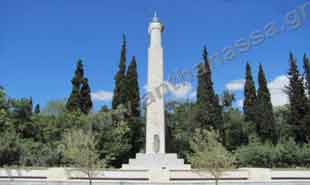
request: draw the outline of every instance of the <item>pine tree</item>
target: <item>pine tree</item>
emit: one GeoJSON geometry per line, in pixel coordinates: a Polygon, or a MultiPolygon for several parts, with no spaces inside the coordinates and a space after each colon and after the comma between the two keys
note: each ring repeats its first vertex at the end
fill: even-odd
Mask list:
{"type": "Polygon", "coordinates": [[[289,98],[290,104],[290,109],[289,120],[288,122],[291,126],[295,136],[295,140],[299,143],[303,143],[306,142],[307,138],[307,134],[309,134],[309,121],[306,116],[308,110],[307,105],[307,99],[305,93],[303,81],[303,79],[298,70],[298,67],[296,63],[296,59],[294,57],[292,53],[290,53],[289,60],[290,64],[290,68],[288,73],[289,83],[289,84],[287,88],[287,93],[289,98]]]}
{"type": "Polygon", "coordinates": [[[113,97],[112,102],[112,108],[115,109],[121,104],[125,104],[124,105],[127,103],[126,86],[125,71],[126,73],[126,42],[125,35],[123,35],[123,41],[121,51],[120,61],[119,65],[119,69],[114,79],[115,79],[115,85],[113,97]]]}
{"type": "Polygon", "coordinates": [[[255,108],[257,96],[256,95],[256,90],[251,71],[251,67],[249,63],[247,63],[246,66],[246,73],[244,89],[244,96],[243,109],[245,117],[245,121],[250,121],[253,123],[255,123],[255,108]]]}
{"type": "Polygon", "coordinates": [[[91,97],[91,90],[89,85],[88,80],[86,77],[83,81],[83,83],[80,93],[80,106],[81,112],[85,113],[83,114],[88,114],[91,110],[93,105],[91,97]]]}
{"type": "Polygon", "coordinates": [[[203,52],[203,58],[204,62],[199,66],[198,71],[198,77],[197,98],[197,102],[198,112],[196,116],[196,118],[199,124],[200,124],[199,127],[204,128],[212,128],[221,130],[223,126],[223,121],[222,108],[219,104],[219,99],[217,95],[215,93],[213,87],[212,76],[208,57],[208,53],[206,47],[204,47],[203,52]]]}
{"type": "Polygon", "coordinates": [[[38,114],[42,111],[40,109],[40,105],[38,103],[35,107],[34,113],[37,114],[38,114]]]}
{"type": "Polygon", "coordinates": [[[256,116],[256,128],[258,136],[263,140],[261,141],[270,141],[274,143],[275,145],[276,141],[275,120],[274,121],[273,109],[271,101],[271,96],[267,85],[267,81],[263,69],[262,65],[259,65],[259,69],[258,78],[259,85],[257,95],[256,116]]]}
{"type": "Polygon", "coordinates": [[[137,66],[135,57],[133,57],[131,62],[128,67],[128,70],[126,76],[126,83],[128,99],[129,125],[130,131],[131,129],[130,138],[130,142],[132,146],[131,153],[131,157],[134,157],[135,154],[140,151],[142,144],[141,140],[142,136],[142,127],[139,117],[140,119],[140,98],[138,81],[137,66]]]}
{"type": "Polygon", "coordinates": [[[70,112],[76,111],[80,111],[80,90],[82,83],[84,79],[84,72],[82,60],[78,60],[77,65],[73,79],[71,80],[72,86],[72,90],[71,94],[68,99],[66,106],[66,109],[70,112]]]}
{"type": "Polygon", "coordinates": [[[303,59],[303,60],[304,76],[306,84],[305,85],[309,101],[310,101],[310,59],[308,58],[307,57],[305,53],[303,59]]]}

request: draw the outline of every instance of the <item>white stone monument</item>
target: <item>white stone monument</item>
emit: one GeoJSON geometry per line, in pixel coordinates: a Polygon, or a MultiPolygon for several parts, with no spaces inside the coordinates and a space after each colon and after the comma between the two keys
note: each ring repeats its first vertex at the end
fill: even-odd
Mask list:
{"type": "Polygon", "coordinates": [[[150,40],[149,44],[148,53],[148,92],[158,95],[156,99],[147,105],[146,142],[146,153],[138,153],[135,159],[130,159],[128,164],[124,164],[121,169],[132,170],[149,170],[154,173],[150,174],[156,174],[160,171],[164,174],[170,170],[189,170],[191,169],[190,165],[185,165],[183,159],[178,159],[176,154],[167,154],[165,151],[165,118],[164,101],[163,94],[164,96],[163,65],[163,49],[161,43],[161,34],[163,31],[163,26],[155,13],[153,18],[149,25],[148,32],[150,40]]]}

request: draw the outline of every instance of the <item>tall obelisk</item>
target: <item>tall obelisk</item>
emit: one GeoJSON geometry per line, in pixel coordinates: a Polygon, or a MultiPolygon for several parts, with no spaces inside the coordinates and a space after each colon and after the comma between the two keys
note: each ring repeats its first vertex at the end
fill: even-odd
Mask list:
{"type": "Polygon", "coordinates": [[[165,118],[164,97],[163,99],[165,85],[163,78],[163,50],[161,40],[161,35],[163,31],[163,26],[155,13],[148,27],[149,40],[148,57],[148,91],[152,96],[156,96],[156,98],[152,98],[152,101],[148,101],[147,107],[146,139],[146,153],[137,153],[135,159],[129,159],[129,163],[121,165],[123,170],[148,170],[149,175],[149,179],[154,180],[164,179],[169,181],[169,175],[167,176],[166,172],[170,170],[190,170],[191,166],[184,163],[184,159],[178,159],[177,154],[169,153],[171,154],[165,153],[165,118]]]}
{"type": "Polygon", "coordinates": [[[148,51],[148,85],[148,92],[150,92],[154,95],[156,95],[156,99],[147,105],[147,111],[146,136],[146,154],[160,153],[165,154],[165,123],[164,114],[163,81],[163,49],[161,43],[161,34],[163,30],[163,26],[155,13],[153,18],[149,25],[148,32],[150,41],[148,51]]]}

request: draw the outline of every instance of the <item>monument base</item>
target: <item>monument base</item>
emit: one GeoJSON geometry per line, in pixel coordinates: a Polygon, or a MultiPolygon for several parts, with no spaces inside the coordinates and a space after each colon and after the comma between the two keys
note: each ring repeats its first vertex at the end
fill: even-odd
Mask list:
{"type": "Polygon", "coordinates": [[[129,164],[123,164],[122,167],[123,170],[190,170],[191,166],[187,164],[184,164],[184,160],[183,159],[179,159],[177,158],[177,154],[170,154],[172,153],[166,154],[153,154],[137,153],[135,159],[129,159],[129,164]]]}

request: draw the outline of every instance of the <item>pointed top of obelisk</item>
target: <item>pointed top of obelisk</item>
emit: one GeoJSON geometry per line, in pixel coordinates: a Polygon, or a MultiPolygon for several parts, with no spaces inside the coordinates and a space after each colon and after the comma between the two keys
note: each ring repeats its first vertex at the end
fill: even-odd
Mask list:
{"type": "Polygon", "coordinates": [[[159,17],[158,19],[157,13],[158,12],[154,11],[154,16],[153,14],[152,22],[159,22],[159,17]]]}

